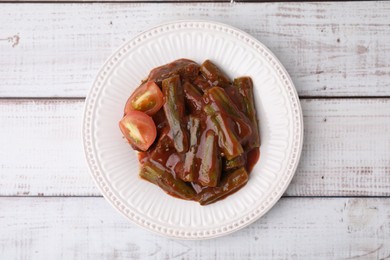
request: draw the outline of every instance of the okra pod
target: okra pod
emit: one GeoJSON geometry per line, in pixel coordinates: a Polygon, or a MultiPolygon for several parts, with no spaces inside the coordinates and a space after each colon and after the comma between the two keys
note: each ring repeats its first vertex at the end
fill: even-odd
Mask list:
{"type": "Polygon", "coordinates": [[[205,205],[210,204],[236,191],[246,184],[248,180],[248,175],[244,167],[242,167],[232,172],[227,174],[221,181],[220,186],[216,187],[211,187],[203,189],[197,196],[197,199],[201,205],[205,205]]]}
{"type": "Polygon", "coordinates": [[[243,99],[238,90],[235,86],[231,85],[225,88],[224,89],[227,95],[230,99],[236,106],[239,111],[243,111],[244,104],[243,99]]]}
{"type": "Polygon", "coordinates": [[[260,136],[258,127],[258,123],[255,106],[253,90],[253,83],[250,77],[240,77],[235,79],[234,80],[234,84],[238,89],[241,96],[243,100],[243,110],[245,114],[248,118],[252,124],[252,135],[251,139],[249,143],[249,148],[253,148],[260,147],[260,136]]]}
{"type": "Polygon", "coordinates": [[[202,110],[203,102],[202,93],[195,86],[190,83],[186,81],[183,85],[184,93],[185,100],[188,107],[191,112],[194,113],[200,112],[202,110]]]}
{"type": "Polygon", "coordinates": [[[217,137],[213,130],[208,130],[205,134],[204,142],[202,145],[202,160],[200,165],[199,172],[198,182],[203,186],[216,187],[219,181],[221,173],[221,160],[218,153],[219,153],[217,145],[217,137]]]}
{"type": "Polygon", "coordinates": [[[244,151],[236,135],[234,134],[229,125],[228,118],[219,112],[215,110],[211,105],[204,106],[204,111],[210,118],[210,120],[214,127],[216,134],[217,132],[219,137],[218,139],[218,143],[224,155],[223,156],[230,160],[242,154],[244,151]]]}
{"type": "Polygon", "coordinates": [[[226,93],[225,90],[219,87],[211,87],[205,94],[210,101],[211,106],[212,106],[218,111],[223,112],[229,115],[232,119],[240,118],[243,116],[233,102],[226,93]]]}
{"type": "Polygon", "coordinates": [[[195,85],[201,90],[204,92],[208,89],[212,87],[212,85],[206,78],[201,75],[199,75],[194,79],[193,84],[195,85]]]}
{"type": "Polygon", "coordinates": [[[198,139],[199,141],[201,123],[199,118],[195,116],[191,115],[189,117],[188,127],[190,132],[190,147],[192,148],[196,148],[198,145],[198,139]]]}
{"type": "Polygon", "coordinates": [[[180,76],[176,75],[167,79],[163,80],[162,85],[163,93],[165,97],[166,101],[163,107],[170,129],[170,133],[172,140],[173,138],[175,149],[176,147],[177,152],[182,153],[186,152],[188,149],[188,134],[185,128],[183,119],[185,111],[183,88],[181,87],[180,76]]]}
{"type": "Polygon", "coordinates": [[[219,87],[213,87],[208,90],[205,95],[209,100],[210,106],[221,113],[227,114],[235,123],[235,129],[237,134],[241,139],[242,143],[246,142],[251,136],[252,132],[252,127],[251,123],[247,117],[240,111],[238,109],[234,103],[229,97],[226,93],[225,90],[219,87]]]}
{"type": "Polygon", "coordinates": [[[172,139],[169,136],[169,128],[167,127],[163,129],[157,141],[151,148],[149,152],[149,158],[156,162],[157,162],[163,165],[166,165],[167,159],[168,161],[170,155],[175,152],[172,139]]]}
{"type": "Polygon", "coordinates": [[[179,179],[175,179],[168,169],[161,165],[155,162],[147,161],[142,166],[140,173],[140,177],[150,182],[155,184],[161,188],[167,193],[172,195],[183,199],[190,200],[194,199],[195,193],[192,187],[188,185],[183,181],[179,179]]]}
{"type": "Polygon", "coordinates": [[[237,156],[237,157],[230,160],[224,160],[222,166],[223,164],[223,170],[225,171],[229,171],[242,167],[244,167],[246,163],[244,156],[245,155],[239,155],[241,156],[237,156]]]}
{"type": "Polygon", "coordinates": [[[199,70],[199,65],[193,61],[192,60],[184,59],[180,59],[175,61],[153,69],[150,73],[148,77],[148,81],[152,80],[158,84],[162,84],[160,83],[165,79],[172,77],[174,75],[180,75],[180,77],[184,79],[185,78],[193,79],[198,76],[199,70]]]}
{"type": "Polygon", "coordinates": [[[216,65],[209,60],[206,60],[200,67],[200,71],[202,75],[212,83],[212,85],[217,86],[217,85],[223,87],[230,85],[231,81],[230,80],[223,71],[219,69],[216,65]]]}
{"type": "Polygon", "coordinates": [[[197,168],[196,159],[197,161],[196,155],[198,148],[198,140],[200,136],[200,119],[190,115],[188,124],[190,133],[190,146],[189,150],[185,155],[184,161],[180,164],[177,175],[183,180],[187,182],[191,182],[195,180],[197,175],[197,168]]]}

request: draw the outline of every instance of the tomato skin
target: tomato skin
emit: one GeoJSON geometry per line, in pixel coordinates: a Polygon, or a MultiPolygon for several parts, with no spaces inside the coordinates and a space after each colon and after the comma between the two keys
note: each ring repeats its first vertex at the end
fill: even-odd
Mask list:
{"type": "Polygon", "coordinates": [[[152,145],[156,138],[157,132],[155,124],[152,118],[145,113],[137,110],[133,110],[128,112],[121,120],[119,123],[119,126],[124,136],[135,149],[142,151],[146,151],[152,145]]]}
{"type": "Polygon", "coordinates": [[[164,98],[162,93],[158,85],[153,81],[149,81],[144,83],[137,88],[129,98],[126,103],[124,111],[125,115],[131,111],[138,110],[136,111],[141,111],[151,116],[160,110],[164,103],[164,98]]]}

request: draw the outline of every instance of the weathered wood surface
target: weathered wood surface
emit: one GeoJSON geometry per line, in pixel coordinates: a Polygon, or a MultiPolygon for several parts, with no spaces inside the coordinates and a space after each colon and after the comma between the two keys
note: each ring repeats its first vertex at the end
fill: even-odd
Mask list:
{"type": "MultiPolygon", "coordinates": [[[[235,1],[227,0],[220,0],[216,1],[212,0],[171,0],[167,1],[163,0],[0,0],[0,3],[69,3],[81,3],[79,4],[86,3],[106,3],[104,2],[113,3],[117,3],[115,2],[122,3],[157,3],[162,4],[168,2],[174,2],[172,3],[179,2],[177,3],[184,2],[233,2],[235,1]]],[[[245,2],[247,1],[242,1],[238,1],[235,2],[245,2]]],[[[265,2],[263,1],[258,1],[261,2],[265,2]]]]}
{"type": "MultiPolygon", "coordinates": [[[[296,175],[286,193],[287,196],[390,196],[390,99],[303,99],[302,103],[305,128],[305,136],[301,160],[296,175]]],[[[0,195],[7,196],[79,196],[100,195],[89,175],[82,150],[81,131],[83,100],[0,100],[0,195]]]]}
{"type": "Polygon", "coordinates": [[[172,3],[162,4],[158,3],[84,4],[0,4],[0,97],[84,97],[94,77],[106,58],[120,45],[137,34],[159,23],[176,19],[210,19],[230,24],[248,32],[269,47],[280,59],[291,75],[301,96],[390,96],[390,2],[335,2],[313,3],[283,3],[172,3]]]}
{"type": "Polygon", "coordinates": [[[88,171],[83,151],[81,136],[81,129],[84,100],[0,100],[0,195],[42,196],[47,195],[80,195],[84,196],[93,195],[100,195],[88,171]]]}
{"type": "Polygon", "coordinates": [[[287,192],[288,195],[303,196],[390,196],[390,99],[329,99],[315,100],[301,100],[303,110],[305,131],[303,151],[297,173],[287,192]]]}
{"type": "Polygon", "coordinates": [[[0,259],[189,259],[390,259],[390,11],[390,2],[255,3],[135,3],[78,4],[51,3],[39,4],[0,4],[0,259]],[[296,174],[285,195],[268,214],[250,226],[225,237],[204,241],[183,241],[167,239],[135,226],[115,211],[100,195],[89,174],[84,158],[81,141],[81,127],[84,99],[98,70],[108,56],[122,43],[156,24],[176,19],[209,19],[230,24],[251,34],[270,48],[287,68],[301,97],[305,127],[305,137],[301,161],[296,174]],[[319,99],[315,97],[373,97],[378,96],[389,98],[319,99]],[[305,196],[350,196],[356,198],[305,198],[305,196]],[[59,99],[33,99],[37,97],[55,97],[59,99]],[[384,198],[369,198],[377,195],[384,198]]]}
{"type": "Polygon", "coordinates": [[[0,255],[12,259],[135,259],[187,259],[194,260],[213,259],[217,260],[268,259],[388,259],[390,255],[390,199],[339,198],[328,199],[292,198],[284,198],[265,216],[246,228],[225,237],[202,241],[188,241],[167,239],[154,234],[130,223],[113,209],[103,198],[0,198],[0,255]]]}

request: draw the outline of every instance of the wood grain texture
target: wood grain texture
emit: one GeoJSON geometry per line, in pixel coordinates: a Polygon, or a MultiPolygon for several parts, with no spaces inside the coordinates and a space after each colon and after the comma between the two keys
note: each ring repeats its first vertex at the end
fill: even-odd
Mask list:
{"type": "Polygon", "coordinates": [[[99,194],[89,174],[84,156],[81,138],[81,126],[84,101],[66,100],[62,101],[36,100],[29,101],[19,100],[1,100],[0,105],[0,190],[1,195],[41,196],[48,195],[95,195],[99,194]],[[79,190],[75,193],[71,191],[79,190]]]}
{"type": "Polygon", "coordinates": [[[390,196],[390,99],[336,99],[324,100],[308,99],[301,101],[303,111],[305,132],[304,137],[303,151],[297,173],[287,191],[288,195],[305,196],[309,195],[316,196],[320,195],[325,196],[390,196]]]}
{"type": "Polygon", "coordinates": [[[265,216],[246,228],[225,237],[202,241],[187,241],[167,239],[136,226],[120,215],[102,198],[0,198],[0,254],[8,259],[121,259],[189,259],[194,260],[213,259],[217,260],[252,259],[387,259],[390,255],[390,201],[386,199],[341,198],[329,199],[284,198],[265,216]]]}
{"type": "MultiPolygon", "coordinates": [[[[301,161],[296,174],[286,193],[287,196],[390,196],[390,99],[303,99],[302,103],[305,128],[305,136],[301,161]]],[[[83,100],[0,100],[0,196],[99,196],[100,194],[91,179],[84,158],[81,137],[81,125],[83,109],[83,100]]]]}
{"type": "Polygon", "coordinates": [[[0,10],[0,97],[84,97],[98,70],[105,60],[117,47],[137,34],[159,23],[176,19],[210,19],[230,24],[251,34],[270,48],[283,63],[292,77],[301,96],[390,96],[390,2],[336,2],[314,3],[284,3],[185,3],[149,4],[145,3],[97,4],[2,4],[0,10]]]}

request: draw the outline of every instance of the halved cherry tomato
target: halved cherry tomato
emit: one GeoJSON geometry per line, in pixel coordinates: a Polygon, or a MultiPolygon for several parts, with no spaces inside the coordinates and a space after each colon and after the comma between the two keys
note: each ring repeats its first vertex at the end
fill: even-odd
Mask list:
{"type": "Polygon", "coordinates": [[[141,111],[145,113],[150,116],[155,114],[162,107],[164,103],[163,95],[159,87],[156,83],[152,81],[148,81],[137,88],[130,97],[127,102],[125,106],[125,115],[131,111],[136,110],[141,111]]]}
{"type": "Polygon", "coordinates": [[[135,111],[129,111],[122,119],[119,123],[120,128],[122,132],[125,137],[134,148],[138,150],[145,151],[152,145],[156,138],[157,133],[155,124],[152,118],[143,112],[138,111],[134,110],[135,111]]]}

